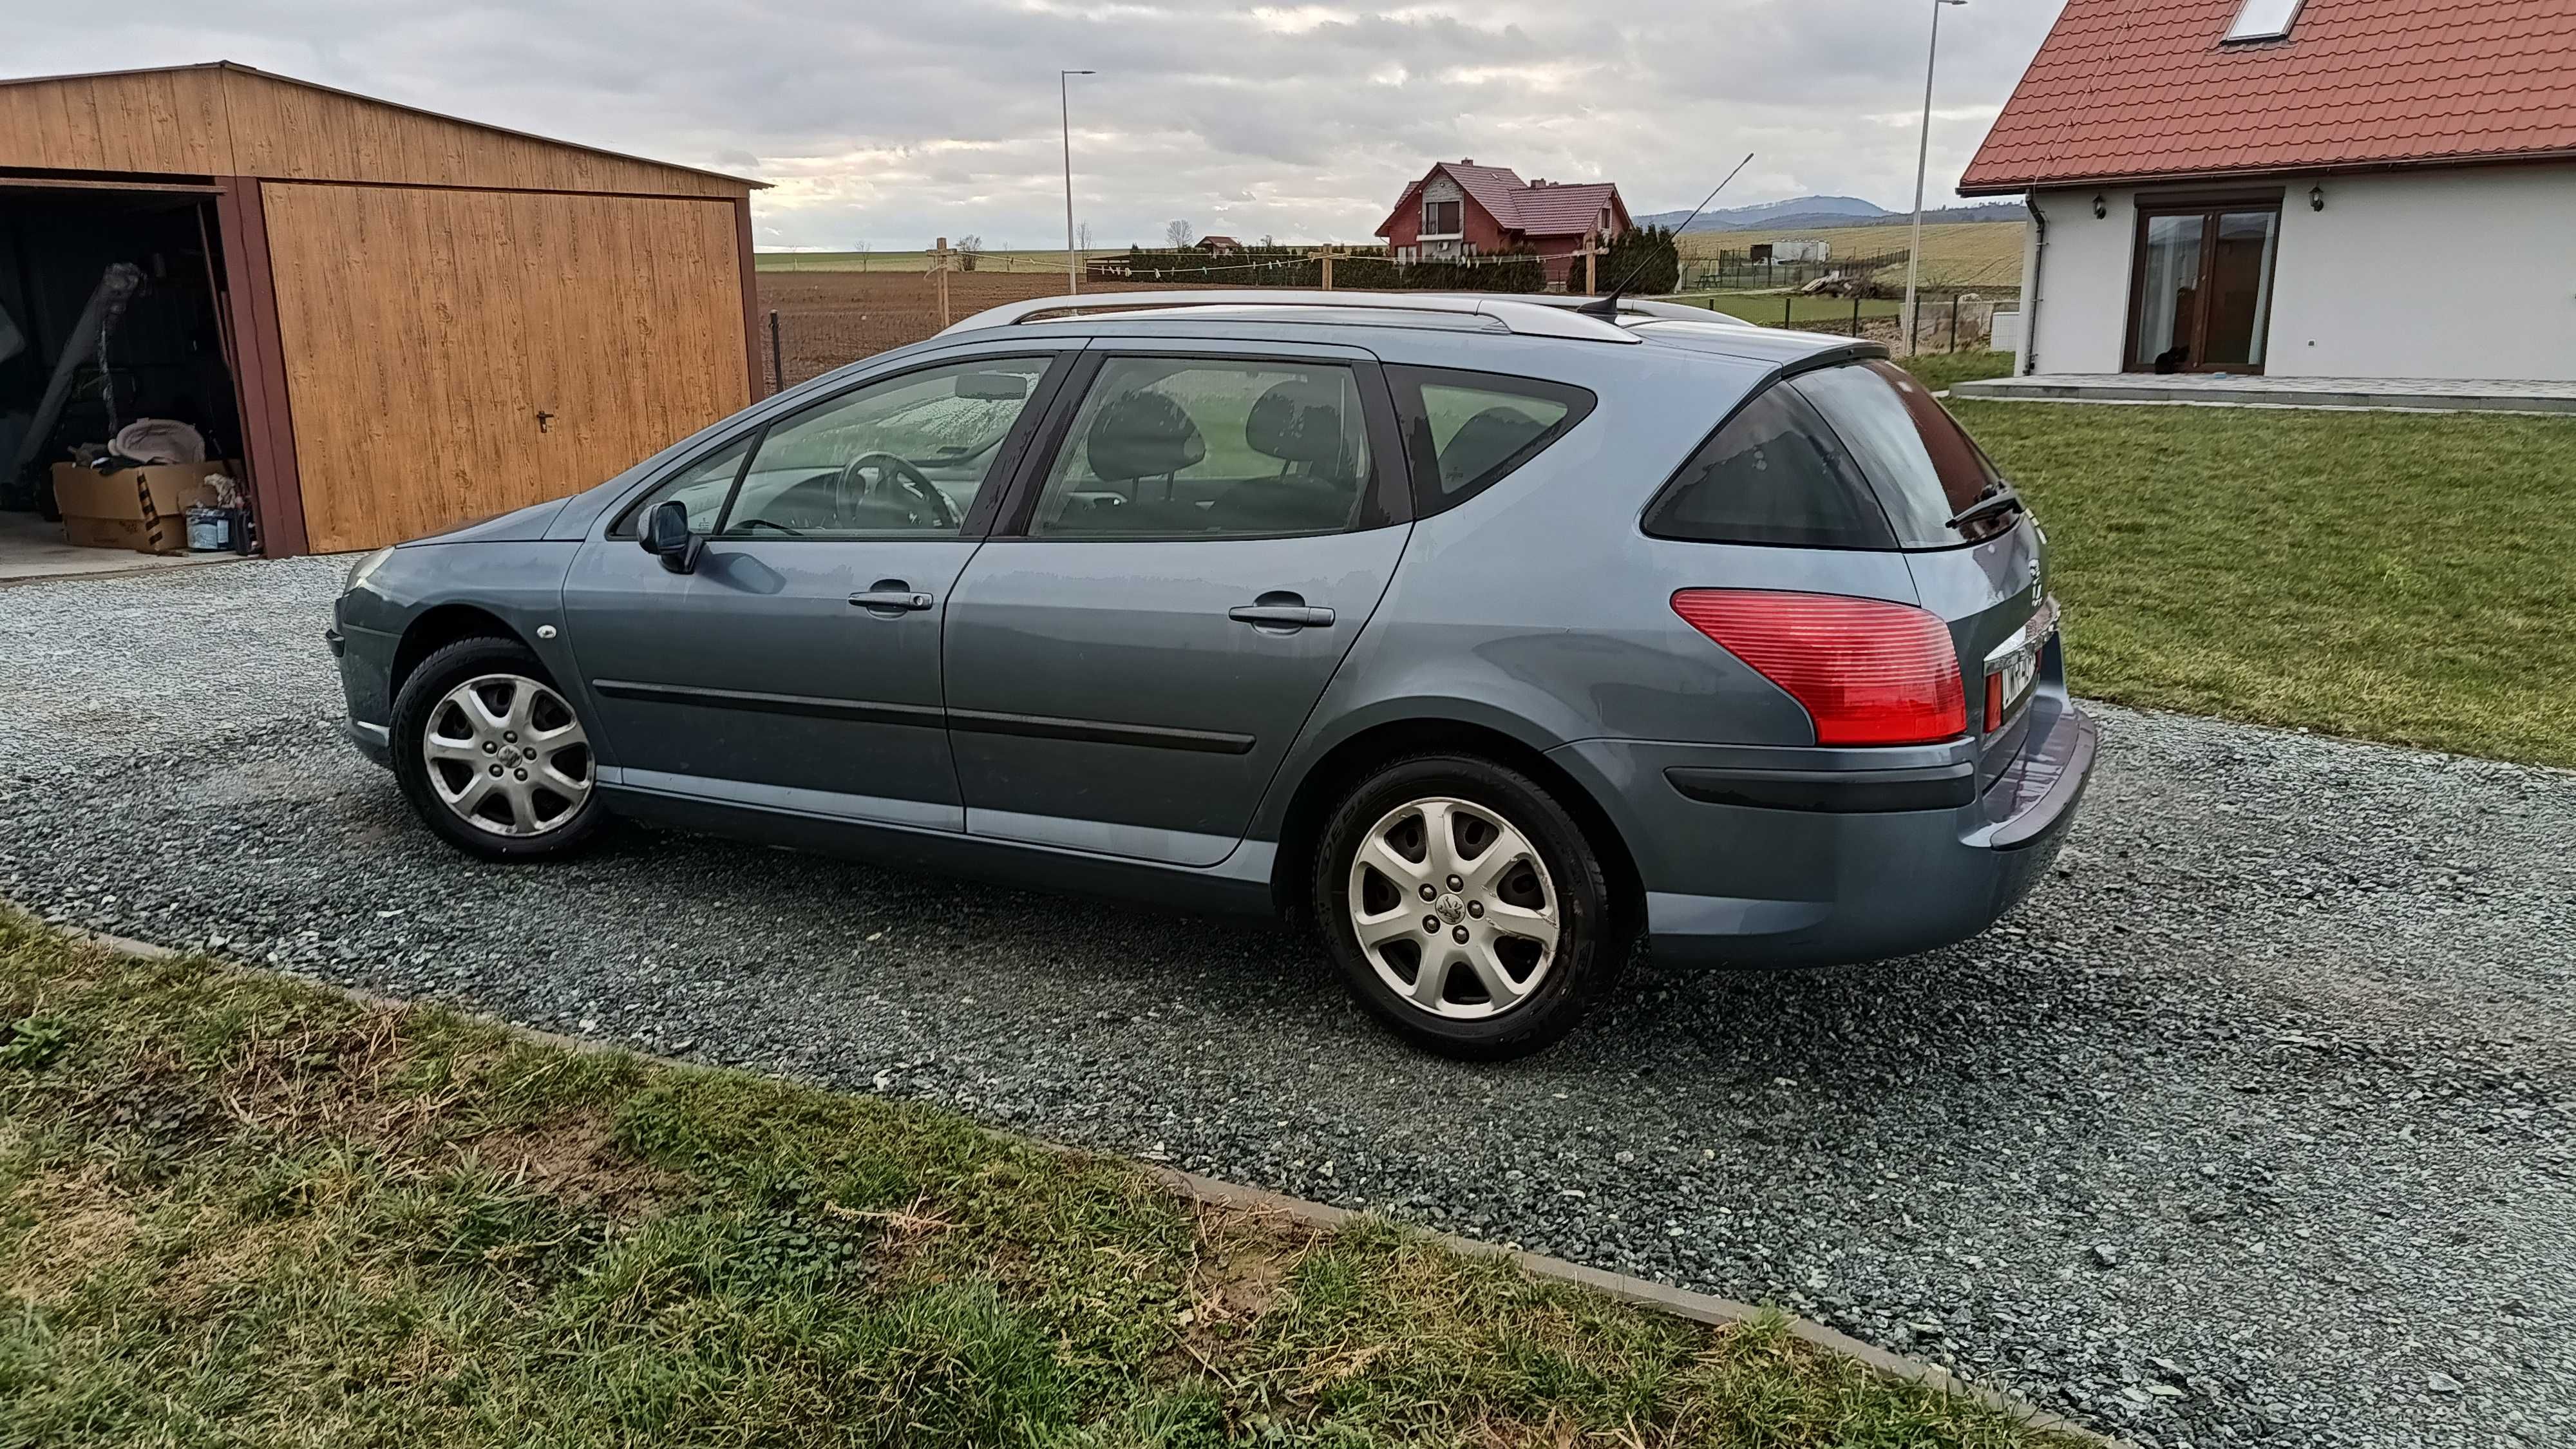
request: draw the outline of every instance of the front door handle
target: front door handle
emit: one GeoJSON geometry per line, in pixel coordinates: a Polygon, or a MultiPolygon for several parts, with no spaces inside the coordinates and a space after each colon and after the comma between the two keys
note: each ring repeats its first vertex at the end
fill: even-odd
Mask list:
{"type": "Polygon", "coordinates": [[[929,593],[910,590],[899,581],[880,581],[876,586],[867,591],[851,594],[847,600],[851,605],[886,614],[929,610],[935,601],[929,593]]]}
{"type": "Polygon", "coordinates": [[[1330,608],[1283,604],[1258,604],[1234,607],[1228,611],[1229,619],[1258,627],[1292,629],[1332,626],[1336,619],[1335,611],[1330,608]]]}

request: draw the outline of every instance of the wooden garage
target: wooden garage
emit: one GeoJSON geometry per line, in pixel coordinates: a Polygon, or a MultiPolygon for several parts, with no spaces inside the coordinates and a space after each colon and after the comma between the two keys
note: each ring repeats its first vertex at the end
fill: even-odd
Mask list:
{"type": "Polygon", "coordinates": [[[23,454],[20,485],[113,423],[193,409],[210,458],[241,459],[257,549],[271,556],[372,548],[582,489],[752,401],[760,382],[748,198],[759,183],[458,120],[228,63],[0,82],[0,314],[21,338],[16,357],[0,356],[0,423],[23,416],[14,451],[0,435],[0,466],[23,454]],[[97,276],[122,264],[136,298],[97,347],[79,310],[97,276]],[[59,371],[66,397],[37,437],[42,384],[59,371]]]}

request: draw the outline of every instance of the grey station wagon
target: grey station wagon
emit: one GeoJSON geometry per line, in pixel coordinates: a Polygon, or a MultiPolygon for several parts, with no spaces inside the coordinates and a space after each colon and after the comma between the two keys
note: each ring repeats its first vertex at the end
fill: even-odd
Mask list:
{"type": "Polygon", "coordinates": [[[1558,1039],[1607,990],[1640,935],[1662,956],[1735,964],[1839,963],[1911,953],[1972,937],[2017,902],[2053,854],[2087,781],[2097,733],[2066,695],[2045,538],[2026,506],[1940,404],[1875,345],[1757,328],[1665,303],[1264,291],[1130,294],[1010,305],[778,394],[582,494],[369,555],[353,569],[332,630],[358,747],[390,768],[431,830],[488,858],[562,855],[616,815],[1056,888],[1115,891],[1186,909],[1277,911],[1312,919],[1359,999],[1406,1038],[1454,1056],[1509,1057],[1558,1039]]]}

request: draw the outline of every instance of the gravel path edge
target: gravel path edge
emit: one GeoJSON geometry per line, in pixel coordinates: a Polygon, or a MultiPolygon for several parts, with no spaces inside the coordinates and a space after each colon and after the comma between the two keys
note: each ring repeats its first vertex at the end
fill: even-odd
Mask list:
{"type": "MultiPolygon", "coordinates": [[[[1767,1311],[1754,1305],[1453,1234],[1429,1232],[1425,1236],[1460,1255],[1507,1258],[1533,1278],[1579,1287],[1636,1307],[1709,1326],[1728,1326],[1755,1321],[1767,1311]]],[[[2134,1449],[2132,1444],[1952,1373],[1938,1364],[1897,1354],[1803,1318],[1784,1314],[1790,1335],[1816,1348],[1851,1359],[1882,1381],[1922,1386],[2008,1414],[2033,1430],[2056,1433],[2109,1449],[2134,1449]]],[[[1301,1226],[1332,1232],[1369,1214],[1134,1159],[1128,1161],[1177,1195],[1202,1206],[1250,1215],[1276,1216],[1301,1226]]],[[[47,922],[66,937],[121,954],[157,960],[199,958],[246,972],[283,976],[373,1008],[408,1008],[418,1003],[191,949],[47,922]]],[[[480,1012],[459,1012],[528,1041],[585,1053],[622,1053],[671,1068],[705,1070],[708,1064],[660,1055],[624,1044],[535,1028],[480,1012]]],[[[1091,1151],[988,1127],[995,1136],[1065,1154],[1091,1151]]],[[[0,898],[0,906],[41,921],[44,917],[20,903],[0,898]]]]}

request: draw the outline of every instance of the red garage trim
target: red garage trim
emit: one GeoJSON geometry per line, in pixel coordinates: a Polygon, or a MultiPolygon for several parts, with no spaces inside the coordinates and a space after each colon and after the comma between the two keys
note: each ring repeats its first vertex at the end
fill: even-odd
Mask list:
{"type": "Polygon", "coordinates": [[[228,313],[237,355],[236,384],[262,552],[273,559],[301,555],[308,547],[279,322],[258,179],[249,177],[219,178],[218,213],[227,286],[228,313]]]}

